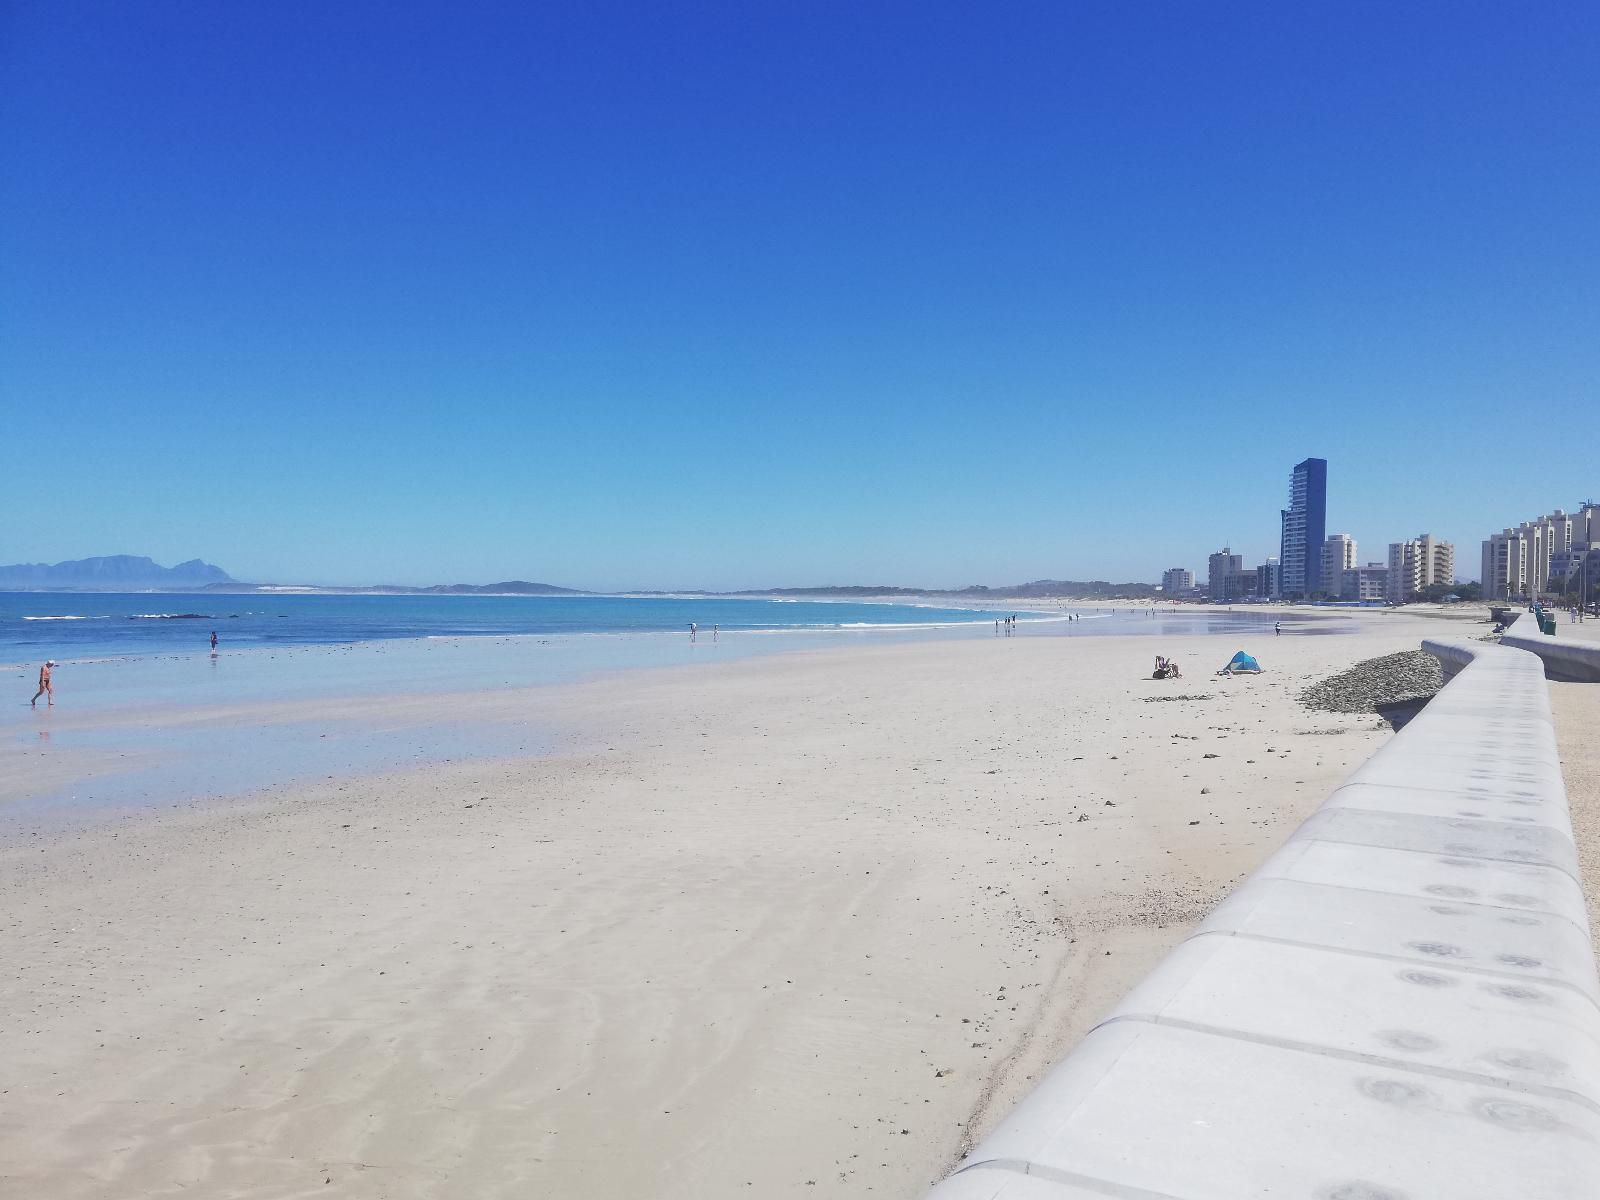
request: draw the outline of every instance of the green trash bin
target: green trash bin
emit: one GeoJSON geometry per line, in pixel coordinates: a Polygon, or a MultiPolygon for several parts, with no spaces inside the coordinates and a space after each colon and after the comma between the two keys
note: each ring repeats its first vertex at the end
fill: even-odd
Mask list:
{"type": "Polygon", "coordinates": [[[1556,622],[1553,616],[1541,614],[1540,621],[1541,632],[1545,635],[1550,636],[1556,636],[1556,622]]]}

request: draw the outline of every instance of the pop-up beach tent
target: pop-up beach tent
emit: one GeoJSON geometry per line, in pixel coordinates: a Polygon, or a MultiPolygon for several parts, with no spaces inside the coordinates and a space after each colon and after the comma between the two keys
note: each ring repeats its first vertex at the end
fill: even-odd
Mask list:
{"type": "Polygon", "coordinates": [[[1241,650],[1236,653],[1224,668],[1220,670],[1217,674],[1261,673],[1261,669],[1257,661],[1251,656],[1241,650]]]}

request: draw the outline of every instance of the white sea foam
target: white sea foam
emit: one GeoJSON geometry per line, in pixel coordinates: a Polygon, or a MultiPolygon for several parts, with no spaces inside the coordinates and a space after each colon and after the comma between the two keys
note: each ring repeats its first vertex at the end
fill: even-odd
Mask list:
{"type": "Polygon", "coordinates": [[[20,619],[27,621],[66,621],[111,619],[109,615],[39,615],[37,616],[24,616],[20,619]]]}

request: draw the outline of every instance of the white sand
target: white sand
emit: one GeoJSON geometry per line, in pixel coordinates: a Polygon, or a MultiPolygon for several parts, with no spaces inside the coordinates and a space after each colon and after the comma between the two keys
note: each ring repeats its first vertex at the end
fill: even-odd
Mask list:
{"type": "Polygon", "coordinates": [[[8,1197],[756,1197],[861,1194],[914,1198],[1223,893],[1389,735],[1375,718],[1305,713],[1291,699],[1303,685],[1361,658],[1415,647],[1439,622],[1374,613],[1357,636],[1255,638],[1269,675],[1220,681],[1207,675],[1238,647],[1218,639],[1024,637],[857,648],[748,660],[709,670],[657,670],[474,702],[561,716],[582,738],[549,759],[451,765],[141,814],[0,850],[0,1195],[8,1197]],[[1176,654],[1190,678],[1161,684],[1146,678],[1154,652],[1176,654]]]}

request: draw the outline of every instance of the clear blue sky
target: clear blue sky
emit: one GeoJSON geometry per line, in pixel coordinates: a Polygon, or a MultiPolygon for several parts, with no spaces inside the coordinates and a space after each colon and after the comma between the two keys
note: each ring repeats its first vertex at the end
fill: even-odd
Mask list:
{"type": "Polygon", "coordinates": [[[216,561],[241,578],[324,582],[540,580],[589,587],[1008,582],[1040,577],[1153,578],[1229,542],[1252,562],[1273,551],[1291,464],[1313,453],[1330,460],[1330,528],[1357,536],[1363,560],[1424,529],[1455,540],[1468,578],[1488,531],[1600,489],[1600,4],[747,4],[70,3],[0,0],[0,417],[10,485],[0,520],[0,563],[126,552],[216,561]]]}

